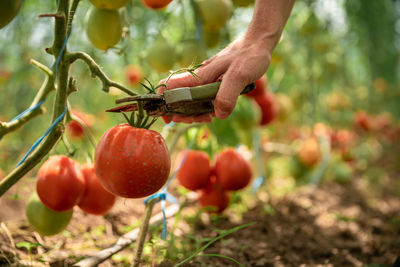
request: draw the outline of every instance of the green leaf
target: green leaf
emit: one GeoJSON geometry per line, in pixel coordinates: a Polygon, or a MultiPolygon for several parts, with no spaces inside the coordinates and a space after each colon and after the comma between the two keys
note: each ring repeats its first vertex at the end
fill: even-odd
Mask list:
{"type": "Polygon", "coordinates": [[[233,146],[233,147],[239,144],[240,140],[237,133],[233,123],[232,123],[230,118],[223,120],[221,120],[217,118],[215,118],[209,126],[211,131],[215,135],[217,140],[220,145],[233,146]]]}

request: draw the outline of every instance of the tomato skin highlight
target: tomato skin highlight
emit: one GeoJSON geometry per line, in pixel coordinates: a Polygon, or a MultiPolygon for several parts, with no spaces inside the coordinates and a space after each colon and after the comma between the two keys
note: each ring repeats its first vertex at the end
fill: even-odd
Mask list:
{"type": "Polygon", "coordinates": [[[142,0],[142,3],[147,7],[153,9],[161,9],[167,6],[173,0],[142,0]]]}
{"type": "Polygon", "coordinates": [[[181,151],[178,156],[177,161],[177,169],[180,165],[185,155],[186,157],[184,162],[177,174],[177,178],[182,186],[190,190],[198,190],[207,187],[210,182],[211,170],[210,162],[208,154],[202,151],[189,150],[186,155],[186,151],[181,151]]]}
{"type": "Polygon", "coordinates": [[[58,212],[70,210],[78,203],[84,192],[85,188],[85,181],[81,169],[80,164],[65,156],[61,155],[52,156],[42,165],[37,174],[36,187],[38,196],[45,206],[54,211],[58,211],[58,212]]]}
{"type": "Polygon", "coordinates": [[[247,186],[251,180],[252,174],[251,166],[249,162],[245,159],[237,152],[233,149],[226,149],[219,153],[216,158],[215,165],[215,172],[217,181],[223,190],[233,191],[241,189],[247,186]]]}
{"type": "Polygon", "coordinates": [[[54,235],[59,233],[66,228],[71,220],[73,213],[73,209],[67,211],[61,212],[56,212],[49,209],[41,202],[38,196],[34,193],[29,199],[26,208],[26,216],[31,227],[40,234],[44,236],[49,236],[54,235]]]}
{"type": "Polygon", "coordinates": [[[211,177],[211,181],[209,185],[204,189],[201,189],[199,192],[198,200],[201,206],[204,207],[210,207],[211,209],[207,211],[210,213],[222,213],[228,206],[230,202],[230,195],[228,191],[223,190],[216,180],[216,178],[215,177],[211,177]]]}
{"type": "Polygon", "coordinates": [[[148,196],[158,191],[164,185],[168,178],[171,166],[169,153],[164,140],[160,134],[155,131],[137,128],[131,126],[127,124],[120,124],[110,129],[103,135],[96,148],[95,153],[95,160],[94,164],[97,177],[106,190],[118,196],[129,198],[139,198],[148,196]]]}
{"type": "Polygon", "coordinates": [[[82,172],[84,176],[86,185],[84,193],[78,205],[81,209],[87,213],[95,215],[102,215],[108,212],[113,206],[116,200],[116,196],[105,190],[99,181],[96,175],[93,164],[89,164],[82,167],[82,172]]]}

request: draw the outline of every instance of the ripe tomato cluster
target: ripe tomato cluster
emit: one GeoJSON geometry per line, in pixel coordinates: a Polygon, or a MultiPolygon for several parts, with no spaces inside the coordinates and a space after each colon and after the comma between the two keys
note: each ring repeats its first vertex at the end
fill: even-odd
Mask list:
{"type": "Polygon", "coordinates": [[[256,88],[252,91],[246,94],[249,97],[255,101],[261,110],[261,117],[260,126],[264,126],[270,123],[277,117],[279,109],[278,104],[272,92],[271,93],[268,89],[266,76],[263,76],[255,82],[256,88]]]}
{"type": "Polygon", "coordinates": [[[209,156],[205,152],[192,150],[188,151],[182,151],[178,154],[176,169],[178,169],[177,178],[180,184],[187,189],[194,191],[198,190],[198,200],[201,206],[211,208],[210,211],[220,213],[224,211],[228,206],[230,201],[230,196],[229,191],[236,191],[245,188],[250,182],[252,175],[251,165],[243,156],[233,149],[225,149],[216,155],[214,167],[211,164],[209,156]]]}
{"type": "Polygon", "coordinates": [[[72,216],[74,205],[78,206],[87,213],[97,215],[103,215],[111,209],[115,202],[116,196],[105,190],[100,183],[96,175],[92,164],[82,166],[77,162],[63,155],[52,156],[42,165],[37,174],[36,187],[37,194],[33,195],[28,202],[26,214],[31,226],[42,235],[53,235],[58,233],[64,229],[68,224],[72,216]]]}

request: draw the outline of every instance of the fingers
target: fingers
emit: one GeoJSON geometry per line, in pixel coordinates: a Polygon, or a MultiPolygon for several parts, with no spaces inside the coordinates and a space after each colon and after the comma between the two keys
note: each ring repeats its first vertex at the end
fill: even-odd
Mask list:
{"type": "Polygon", "coordinates": [[[214,106],[215,112],[216,117],[223,119],[227,118],[232,112],[236,104],[237,99],[243,89],[246,85],[247,79],[240,74],[241,72],[232,66],[228,70],[224,75],[222,81],[221,86],[214,102],[214,106]]]}

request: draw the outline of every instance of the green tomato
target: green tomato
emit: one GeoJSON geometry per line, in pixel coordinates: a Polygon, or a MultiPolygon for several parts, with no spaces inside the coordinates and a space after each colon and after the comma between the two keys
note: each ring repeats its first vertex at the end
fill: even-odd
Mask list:
{"type": "Polygon", "coordinates": [[[90,0],[91,3],[96,7],[100,9],[118,10],[118,9],[127,5],[130,1],[131,0],[90,0]]]}
{"type": "Polygon", "coordinates": [[[332,170],[334,177],[335,180],[340,183],[347,183],[351,181],[352,175],[352,170],[350,166],[344,162],[340,161],[341,162],[338,162],[332,166],[332,170]]]}
{"type": "Polygon", "coordinates": [[[206,49],[204,44],[197,42],[194,40],[189,40],[184,42],[183,42],[180,48],[179,53],[179,59],[178,64],[179,62],[180,67],[185,68],[191,65],[197,65],[203,62],[207,57],[206,49]]]}
{"type": "Polygon", "coordinates": [[[250,5],[254,4],[255,1],[253,0],[232,0],[232,1],[235,6],[242,7],[246,7],[250,5]]]}
{"type": "Polygon", "coordinates": [[[23,2],[23,0],[1,0],[0,3],[0,29],[2,28],[11,22],[17,14],[23,2]]]}
{"type": "Polygon", "coordinates": [[[220,43],[221,39],[221,35],[220,30],[211,30],[203,29],[203,34],[205,41],[206,44],[208,48],[213,48],[217,47],[220,43]]]}
{"type": "Polygon", "coordinates": [[[147,61],[151,68],[161,73],[166,72],[172,69],[177,59],[177,54],[174,46],[167,41],[164,37],[160,36],[155,41],[147,52],[147,58],[146,56],[147,61]]]}
{"type": "Polygon", "coordinates": [[[26,215],[29,222],[33,229],[43,236],[47,236],[54,235],[59,233],[67,227],[72,217],[73,211],[72,209],[68,211],[62,212],[56,212],[49,209],[42,203],[35,192],[30,198],[27,204],[26,211],[26,215]]]}
{"type": "Polygon", "coordinates": [[[103,50],[107,50],[116,45],[120,41],[122,32],[122,28],[121,19],[118,11],[112,10],[100,9],[95,7],[91,7],[87,14],[86,19],[86,31],[88,38],[93,45],[97,48],[103,50]]]}
{"type": "Polygon", "coordinates": [[[204,23],[204,28],[210,30],[218,30],[225,26],[226,23],[230,18],[232,14],[232,0],[197,0],[197,2],[200,12],[202,18],[204,23]]]}

